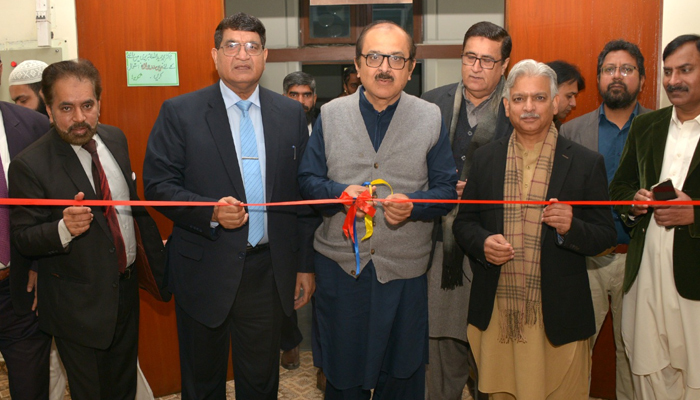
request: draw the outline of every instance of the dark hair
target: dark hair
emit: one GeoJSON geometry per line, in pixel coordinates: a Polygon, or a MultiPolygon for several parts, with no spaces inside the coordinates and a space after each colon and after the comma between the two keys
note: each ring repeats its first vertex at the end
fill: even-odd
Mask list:
{"type": "Polygon", "coordinates": [[[95,97],[99,101],[101,97],[102,88],[101,85],[101,80],[99,72],[89,60],[85,59],[63,61],[51,64],[43,71],[41,84],[41,88],[46,104],[51,108],[53,101],[53,87],[58,80],[70,77],[74,77],[81,81],[84,79],[89,80],[93,85],[95,97]]]}
{"type": "Polygon", "coordinates": [[[549,67],[553,69],[557,75],[557,85],[560,86],[560,85],[574,81],[577,83],[578,88],[579,92],[585,88],[585,80],[577,66],[561,60],[558,60],[546,63],[549,67]]]}
{"type": "Polygon", "coordinates": [[[467,31],[464,37],[462,50],[464,49],[469,38],[474,37],[483,37],[501,43],[501,53],[502,61],[510,57],[512,46],[511,38],[506,30],[499,26],[487,21],[483,21],[473,24],[467,31]]]}
{"type": "Polygon", "coordinates": [[[215,43],[215,48],[219,48],[223,39],[223,32],[228,29],[236,31],[243,31],[254,32],[259,34],[262,46],[264,47],[266,42],[265,28],[261,21],[256,17],[245,13],[239,12],[223,19],[217,26],[214,37],[215,43]]]}
{"type": "Polygon", "coordinates": [[[301,71],[297,71],[289,74],[284,78],[283,83],[283,89],[285,94],[287,94],[290,87],[299,85],[302,86],[308,86],[315,95],[316,91],[316,83],[314,77],[307,73],[301,71]]]}
{"type": "Polygon", "coordinates": [[[40,97],[41,83],[42,82],[33,82],[35,83],[27,84],[27,86],[39,97],[40,97]]]}
{"type": "Polygon", "coordinates": [[[700,53],[700,36],[693,34],[688,34],[679,36],[670,42],[664,49],[662,57],[663,61],[669,56],[675,52],[678,48],[687,43],[695,42],[696,48],[700,53]]]}
{"type": "Polygon", "coordinates": [[[645,77],[644,58],[639,48],[636,44],[620,39],[609,41],[605,46],[598,57],[597,72],[597,76],[600,76],[604,60],[608,53],[615,51],[625,51],[637,60],[636,61],[638,70],[641,77],[645,77]]]}
{"type": "Polygon", "coordinates": [[[353,64],[354,65],[344,66],[342,72],[342,80],[343,84],[347,84],[350,78],[351,73],[352,74],[357,74],[357,71],[355,65],[353,64]]]}
{"type": "Polygon", "coordinates": [[[403,28],[394,22],[385,20],[378,20],[372,22],[363,29],[357,41],[356,46],[356,60],[360,58],[362,53],[362,49],[367,32],[379,25],[392,25],[400,29],[407,37],[409,41],[409,45],[410,53],[408,59],[411,60],[415,60],[416,50],[416,46],[414,42],[413,37],[406,32],[403,28]]]}

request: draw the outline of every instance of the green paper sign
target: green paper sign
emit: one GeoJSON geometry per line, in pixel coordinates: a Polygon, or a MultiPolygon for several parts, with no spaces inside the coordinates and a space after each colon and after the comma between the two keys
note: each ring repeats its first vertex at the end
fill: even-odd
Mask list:
{"type": "Polygon", "coordinates": [[[131,87],[144,86],[179,86],[179,80],[177,56],[177,52],[155,52],[133,51],[126,51],[127,86],[131,87]]]}

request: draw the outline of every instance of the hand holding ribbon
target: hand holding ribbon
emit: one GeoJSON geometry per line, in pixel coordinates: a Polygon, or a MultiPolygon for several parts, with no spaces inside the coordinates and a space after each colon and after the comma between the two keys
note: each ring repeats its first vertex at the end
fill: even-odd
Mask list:
{"type": "MultiPolygon", "coordinates": [[[[366,235],[362,238],[363,241],[371,237],[373,233],[373,218],[376,212],[373,199],[373,193],[376,189],[375,184],[388,186],[392,193],[389,197],[393,196],[393,190],[387,182],[380,179],[370,182],[365,182],[363,186],[353,185],[348,186],[342,194],[340,200],[348,200],[353,199],[353,203],[345,203],[347,212],[343,225],[343,233],[352,240],[356,261],[356,276],[359,276],[361,264],[358,240],[355,224],[356,218],[360,218],[364,215],[366,235]]],[[[399,208],[404,209],[408,206],[402,204],[399,208]]],[[[406,203],[412,210],[412,204],[406,203]]]]}

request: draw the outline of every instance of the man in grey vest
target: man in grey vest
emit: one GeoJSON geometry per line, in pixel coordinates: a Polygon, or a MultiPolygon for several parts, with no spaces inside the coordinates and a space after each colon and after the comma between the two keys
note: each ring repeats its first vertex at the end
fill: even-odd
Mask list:
{"type": "MultiPolygon", "coordinates": [[[[510,36],[504,29],[490,22],[479,22],[470,27],[464,37],[462,56],[462,81],[440,87],[425,93],[422,98],[439,106],[448,131],[458,175],[457,194],[461,197],[475,150],[494,139],[510,135],[513,128],[505,113],[504,105],[500,100],[512,45],[510,36]]],[[[455,242],[452,232],[452,224],[457,212],[456,206],[450,214],[441,218],[440,224],[436,224],[436,244],[431,268],[428,275],[429,290],[430,350],[428,373],[428,397],[432,400],[452,400],[461,399],[463,390],[471,373],[476,378],[474,362],[469,350],[466,334],[468,309],[472,275],[468,260],[455,242]]],[[[477,386],[475,381],[470,381],[470,390],[476,398],[477,386]]]]}
{"type": "MultiPolygon", "coordinates": [[[[652,111],[641,106],[637,99],[645,80],[644,58],[639,48],[635,44],[622,40],[614,40],[607,43],[598,58],[597,72],[598,88],[604,103],[598,108],[561,126],[561,135],[602,154],[605,160],[608,182],[611,182],[618,168],[622,151],[628,136],[632,120],[638,115],[652,111]]],[[[629,231],[622,222],[618,213],[613,212],[617,233],[617,245],[610,254],[586,259],[596,321],[596,333],[591,339],[591,348],[593,348],[609,308],[612,312],[616,354],[616,399],[634,399],[634,393],[629,361],[625,353],[621,332],[623,285],[627,248],[630,240],[629,231]],[[608,299],[610,295],[612,305],[608,299]]]]}
{"type": "Polygon", "coordinates": [[[453,208],[452,204],[418,203],[405,201],[420,199],[455,199],[457,180],[448,137],[438,107],[402,92],[415,66],[415,46],[410,35],[393,22],[377,21],[367,26],[357,41],[355,63],[363,85],[356,93],[333,101],[323,106],[299,168],[299,181],[303,197],[314,199],[331,199],[340,197],[344,192],[353,198],[367,191],[367,182],[383,179],[388,185],[376,183],[372,195],[389,201],[375,202],[376,214],[367,225],[364,220],[365,214],[360,211],[348,221],[356,225],[357,251],[350,239],[344,236],[343,227],[348,208],[334,205],[323,208],[323,223],[315,233],[316,307],[324,370],[327,379],[325,399],[369,399],[371,388],[379,398],[424,399],[426,366],[428,349],[427,271],[432,244],[433,218],[445,215],[453,208]]]}

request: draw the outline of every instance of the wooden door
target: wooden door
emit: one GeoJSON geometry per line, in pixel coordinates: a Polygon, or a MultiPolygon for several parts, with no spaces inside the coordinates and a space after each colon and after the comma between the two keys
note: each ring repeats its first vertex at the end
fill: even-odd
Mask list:
{"type": "Polygon", "coordinates": [[[658,101],[657,74],[660,56],[661,18],[662,1],[632,0],[621,2],[606,0],[577,1],[573,0],[506,0],[505,14],[506,28],[513,39],[513,47],[510,66],[523,59],[530,58],[544,62],[562,60],[578,65],[586,81],[586,89],[578,95],[577,108],[567,117],[567,121],[591,111],[601,104],[601,99],[598,93],[596,80],[597,58],[606,43],[615,39],[623,39],[638,45],[645,58],[646,82],[640,96],[640,101],[645,107],[655,109],[658,101]]]}
{"type": "MultiPolygon", "coordinates": [[[[76,8],[79,57],[91,60],[101,73],[103,89],[100,122],[121,128],[127,136],[132,166],[135,173],[140,194],[143,199],[142,169],[148,137],[163,100],[210,85],[218,79],[210,51],[214,44],[214,30],[224,15],[224,0],[125,0],[115,1],[93,0],[76,0],[76,8]],[[179,86],[161,87],[127,87],[125,51],[176,51],[178,56],[179,86]]],[[[174,301],[167,303],[156,302],[145,291],[141,291],[139,360],[143,371],[156,397],[180,391],[179,357],[174,307],[174,301]]],[[[172,228],[171,222],[153,210],[149,210],[156,221],[163,236],[167,238],[172,228]]]]}

